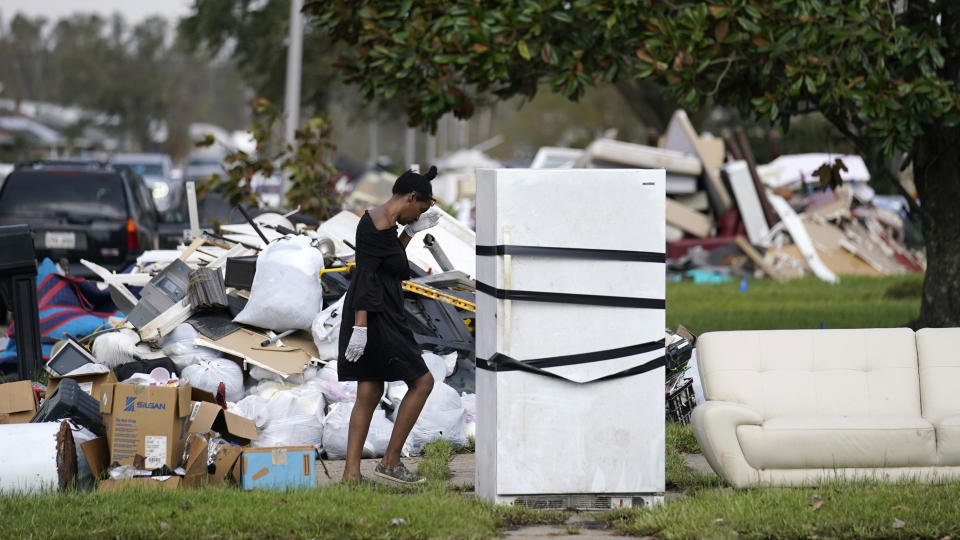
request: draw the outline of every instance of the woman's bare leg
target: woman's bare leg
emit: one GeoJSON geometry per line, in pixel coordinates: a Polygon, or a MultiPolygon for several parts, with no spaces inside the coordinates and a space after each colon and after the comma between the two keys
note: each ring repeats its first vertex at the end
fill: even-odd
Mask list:
{"type": "Polygon", "coordinates": [[[384,385],[383,381],[359,381],[357,387],[357,398],[350,417],[345,468],[342,479],[346,482],[359,481],[361,477],[360,464],[364,444],[372,419],[373,414],[383,395],[384,385]]]}
{"type": "Polygon", "coordinates": [[[402,447],[420,414],[425,403],[434,385],[434,379],[429,372],[412,381],[407,381],[408,391],[400,404],[393,430],[384,456],[381,462],[384,467],[392,468],[397,466],[400,462],[400,455],[402,447]]]}

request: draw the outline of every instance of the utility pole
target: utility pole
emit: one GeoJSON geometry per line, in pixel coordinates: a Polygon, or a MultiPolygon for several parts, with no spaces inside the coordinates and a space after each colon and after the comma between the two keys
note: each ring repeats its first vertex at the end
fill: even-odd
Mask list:
{"type": "MultiPolygon", "coordinates": [[[[291,0],[290,12],[285,95],[285,113],[286,119],[284,137],[285,143],[295,146],[295,132],[299,124],[301,84],[302,54],[302,47],[304,24],[304,18],[301,12],[303,5],[303,0],[291,0]]],[[[284,175],[281,185],[281,207],[286,204],[286,196],[291,184],[290,180],[284,175]]]]}

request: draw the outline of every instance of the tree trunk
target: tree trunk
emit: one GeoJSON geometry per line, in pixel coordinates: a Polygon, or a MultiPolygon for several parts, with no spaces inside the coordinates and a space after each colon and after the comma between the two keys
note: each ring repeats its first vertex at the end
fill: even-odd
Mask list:
{"type": "Polygon", "coordinates": [[[924,211],[923,229],[927,260],[927,268],[923,286],[922,304],[919,318],[914,323],[915,328],[932,327],[960,327],[960,149],[960,127],[935,126],[927,130],[916,144],[914,158],[914,177],[921,205],[924,211]]]}
{"type": "MultiPolygon", "coordinates": [[[[665,131],[674,112],[679,106],[676,101],[666,96],[662,87],[655,83],[648,80],[642,80],[638,81],[622,77],[615,86],[635,115],[646,127],[654,129],[662,135],[665,131]]],[[[696,130],[700,131],[713,106],[706,105],[695,111],[687,111],[689,119],[696,130]]]]}

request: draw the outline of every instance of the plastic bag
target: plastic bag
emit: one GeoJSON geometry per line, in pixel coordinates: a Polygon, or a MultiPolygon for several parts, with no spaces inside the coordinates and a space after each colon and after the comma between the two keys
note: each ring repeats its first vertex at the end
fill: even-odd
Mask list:
{"type": "MultiPolygon", "coordinates": [[[[340,460],[346,457],[348,433],[350,417],[354,406],[354,402],[341,402],[332,406],[325,423],[323,431],[323,445],[329,459],[340,460]]],[[[393,428],[393,423],[388,420],[383,409],[377,408],[374,412],[362,454],[364,458],[382,457],[386,450],[393,428]]]]}
{"type": "Polygon", "coordinates": [[[410,455],[419,455],[426,444],[438,440],[446,440],[452,443],[455,448],[463,446],[467,443],[467,437],[464,431],[464,420],[466,413],[462,404],[460,395],[456,390],[442,382],[435,382],[434,387],[430,394],[418,419],[404,445],[404,452],[410,455]]]}
{"type": "Polygon", "coordinates": [[[254,447],[311,445],[320,449],[325,418],[324,412],[326,404],[321,387],[322,381],[296,386],[287,385],[265,380],[258,385],[256,394],[249,396],[237,404],[237,408],[244,414],[254,413],[254,420],[259,429],[259,440],[254,442],[254,447]]]}
{"type": "Polygon", "coordinates": [[[181,374],[183,379],[187,379],[190,385],[215,394],[221,381],[225,384],[225,400],[236,402],[244,398],[243,385],[243,371],[236,362],[223,358],[201,359],[197,363],[184,367],[181,374]]]}
{"type": "Polygon", "coordinates": [[[329,403],[335,403],[347,401],[355,401],[356,397],[356,384],[340,383],[337,373],[337,361],[331,361],[325,366],[317,372],[314,380],[320,380],[326,383],[323,387],[323,392],[325,397],[329,403]]]}
{"type": "Polygon", "coordinates": [[[476,394],[468,393],[465,392],[461,394],[461,402],[465,411],[464,420],[464,434],[468,437],[476,437],[476,394]]]}
{"type": "Polygon", "coordinates": [[[457,361],[457,353],[453,352],[442,356],[428,351],[423,351],[422,356],[430,372],[437,383],[443,382],[446,378],[452,374],[456,367],[457,361]]]}
{"type": "Polygon", "coordinates": [[[259,255],[249,301],[241,312],[234,318],[234,322],[270,329],[280,332],[290,329],[310,329],[313,321],[322,308],[322,286],[318,272],[324,268],[322,253],[310,245],[310,239],[303,236],[291,236],[270,243],[259,255]]]}
{"type": "Polygon", "coordinates": [[[180,372],[186,367],[193,364],[202,359],[208,360],[221,357],[221,353],[213,349],[194,345],[194,340],[198,334],[195,328],[187,322],[179,325],[159,342],[163,351],[174,363],[180,372]]]}
{"type": "Polygon", "coordinates": [[[311,326],[313,339],[319,354],[318,359],[322,361],[336,361],[338,357],[339,337],[342,316],[342,310],[345,295],[336,302],[321,311],[314,319],[311,326]]]}

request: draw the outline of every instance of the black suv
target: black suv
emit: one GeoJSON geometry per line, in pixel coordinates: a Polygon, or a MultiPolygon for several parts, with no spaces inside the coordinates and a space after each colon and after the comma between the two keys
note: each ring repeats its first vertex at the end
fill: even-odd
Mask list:
{"type": "Polygon", "coordinates": [[[0,191],[0,225],[27,224],[32,228],[38,260],[48,256],[55,261],[65,258],[69,261],[71,275],[90,276],[90,272],[78,262],[83,258],[119,272],[134,263],[138,255],[148,249],[156,249],[158,238],[157,227],[158,215],[150,192],[142,178],[126,166],[79,160],[75,161],[41,161],[20,165],[7,176],[0,191]]]}

